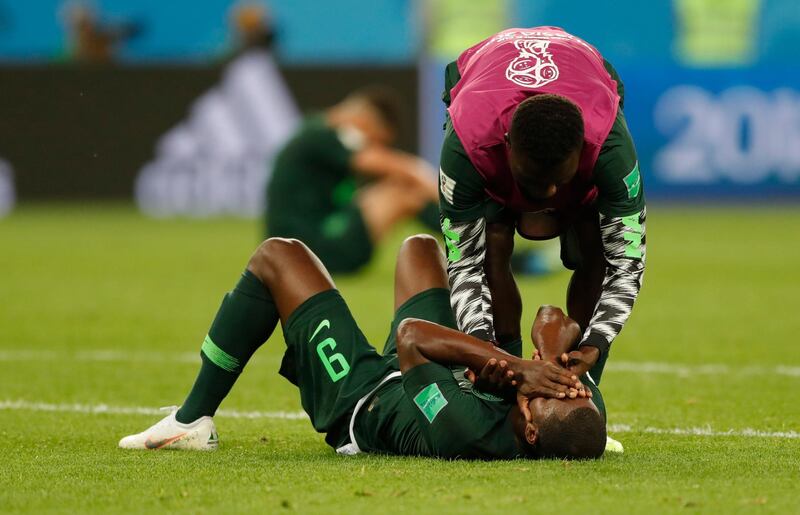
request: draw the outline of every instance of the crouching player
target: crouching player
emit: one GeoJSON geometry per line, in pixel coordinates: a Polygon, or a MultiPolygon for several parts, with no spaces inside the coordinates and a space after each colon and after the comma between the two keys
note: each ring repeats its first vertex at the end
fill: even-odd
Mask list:
{"type": "Polygon", "coordinates": [[[384,350],[380,355],[366,340],[321,262],[300,241],[274,238],[265,241],[254,254],[236,287],[226,295],[201,349],[202,365],[198,378],[182,407],[142,433],[123,438],[118,445],[131,449],[216,449],[219,440],[211,417],[256,349],[270,337],[280,319],[287,345],[280,373],[299,387],[302,404],[316,430],[326,434],[326,442],[342,454],[366,452],[458,458],[503,459],[522,457],[599,458],[606,444],[604,407],[599,392],[587,376],[585,385],[567,369],[557,363],[560,356],[578,341],[580,329],[557,308],[541,308],[532,331],[539,360],[525,360],[509,355],[486,342],[455,330],[456,324],[450,307],[446,267],[441,249],[432,237],[414,236],[405,241],[398,255],[394,290],[395,316],[384,350]],[[467,381],[459,380],[452,367],[467,367],[490,384],[507,387],[506,395],[489,393],[467,381]]]}

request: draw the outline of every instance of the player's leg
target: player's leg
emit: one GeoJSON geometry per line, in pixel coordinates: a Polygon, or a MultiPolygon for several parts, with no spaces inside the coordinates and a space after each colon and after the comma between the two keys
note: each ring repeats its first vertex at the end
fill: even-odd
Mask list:
{"type": "Polygon", "coordinates": [[[160,448],[164,447],[205,449],[216,448],[216,434],[211,419],[219,405],[228,393],[252,355],[272,334],[279,319],[285,321],[294,310],[307,299],[319,293],[333,288],[333,283],[319,261],[300,241],[272,238],[261,244],[251,258],[245,271],[232,291],[226,294],[201,347],[201,368],[194,384],[182,407],[145,432],[123,439],[119,446],[130,448],[160,448]]]}
{"type": "Polygon", "coordinates": [[[304,301],[317,293],[334,288],[333,282],[322,264],[304,244],[297,240],[278,238],[270,238],[262,243],[250,258],[246,269],[233,291],[226,294],[202,346],[203,365],[193,388],[177,415],[177,420],[186,423],[204,416],[212,416],[233,385],[249,359],[273,332],[279,319],[285,322],[288,316],[304,301]]]}
{"type": "Polygon", "coordinates": [[[407,180],[393,179],[387,179],[372,183],[359,190],[356,199],[356,203],[359,207],[372,242],[377,244],[399,221],[416,215],[432,202],[438,200],[438,195],[435,182],[431,179],[431,184],[426,187],[407,180]]]}
{"type": "Polygon", "coordinates": [[[448,279],[444,254],[436,239],[428,235],[416,235],[408,238],[402,244],[397,257],[395,272],[394,299],[394,306],[395,312],[411,298],[420,293],[435,288],[448,289],[448,279]]]}
{"type": "MultiPolygon", "coordinates": [[[[590,210],[579,217],[568,232],[566,238],[562,238],[562,256],[565,266],[574,270],[567,292],[567,307],[569,316],[579,324],[582,332],[588,327],[601,293],[607,265],[604,255],[599,224],[599,218],[596,211],[590,210]]],[[[604,353],[590,372],[592,378],[599,384],[608,355],[604,353]]]]}
{"type": "Polygon", "coordinates": [[[457,326],[450,304],[448,282],[444,253],[437,240],[430,235],[417,235],[408,238],[404,241],[398,254],[395,273],[395,290],[394,301],[395,313],[389,334],[383,350],[384,355],[396,355],[396,331],[401,321],[407,318],[419,318],[453,328],[457,326]]]}
{"type": "Polygon", "coordinates": [[[606,268],[606,262],[604,256],[598,217],[596,211],[589,210],[578,217],[562,238],[562,259],[566,267],[574,271],[568,287],[567,296],[567,309],[569,316],[579,324],[582,331],[586,329],[592,316],[601,292],[606,268]]]}
{"type": "Polygon", "coordinates": [[[335,288],[332,278],[321,261],[305,244],[296,239],[270,238],[262,243],[251,257],[246,269],[257,277],[271,295],[274,300],[281,322],[285,323],[289,316],[305,301],[318,293],[335,288]]]}

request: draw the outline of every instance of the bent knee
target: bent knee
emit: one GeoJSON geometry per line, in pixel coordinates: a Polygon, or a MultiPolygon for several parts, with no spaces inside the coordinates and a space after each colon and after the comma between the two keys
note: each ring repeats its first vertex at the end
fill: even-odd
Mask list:
{"type": "Polygon", "coordinates": [[[436,252],[440,252],[440,249],[438,241],[435,237],[427,234],[417,234],[406,238],[403,242],[401,249],[405,250],[414,251],[436,252]]]}
{"type": "Polygon", "coordinates": [[[417,337],[419,322],[419,320],[414,318],[404,318],[398,325],[396,332],[396,341],[398,349],[402,348],[406,349],[414,345],[417,337]]]}
{"type": "Polygon", "coordinates": [[[309,252],[308,248],[300,240],[289,238],[271,237],[261,243],[251,257],[246,268],[264,282],[268,281],[275,276],[282,266],[296,257],[300,253],[305,254],[309,252]]]}

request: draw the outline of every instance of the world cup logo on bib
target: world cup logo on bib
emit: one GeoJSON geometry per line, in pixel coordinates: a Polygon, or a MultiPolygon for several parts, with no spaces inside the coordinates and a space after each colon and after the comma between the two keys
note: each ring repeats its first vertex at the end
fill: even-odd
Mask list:
{"type": "Polygon", "coordinates": [[[559,76],[559,70],[553,61],[552,56],[547,50],[551,41],[540,39],[519,39],[513,43],[520,53],[509,65],[506,71],[506,78],[518,85],[530,88],[538,88],[556,80],[559,76]]]}

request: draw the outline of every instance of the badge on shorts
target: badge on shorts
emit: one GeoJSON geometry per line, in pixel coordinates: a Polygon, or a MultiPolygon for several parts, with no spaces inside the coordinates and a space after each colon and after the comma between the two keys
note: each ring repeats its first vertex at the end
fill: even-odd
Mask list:
{"type": "Polygon", "coordinates": [[[418,395],[413,398],[414,402],[425,416],[429,423],[432,423],[436,417],[448,403],[441,391],[436,383],[432,383],[421,391],[418,395]]]}

